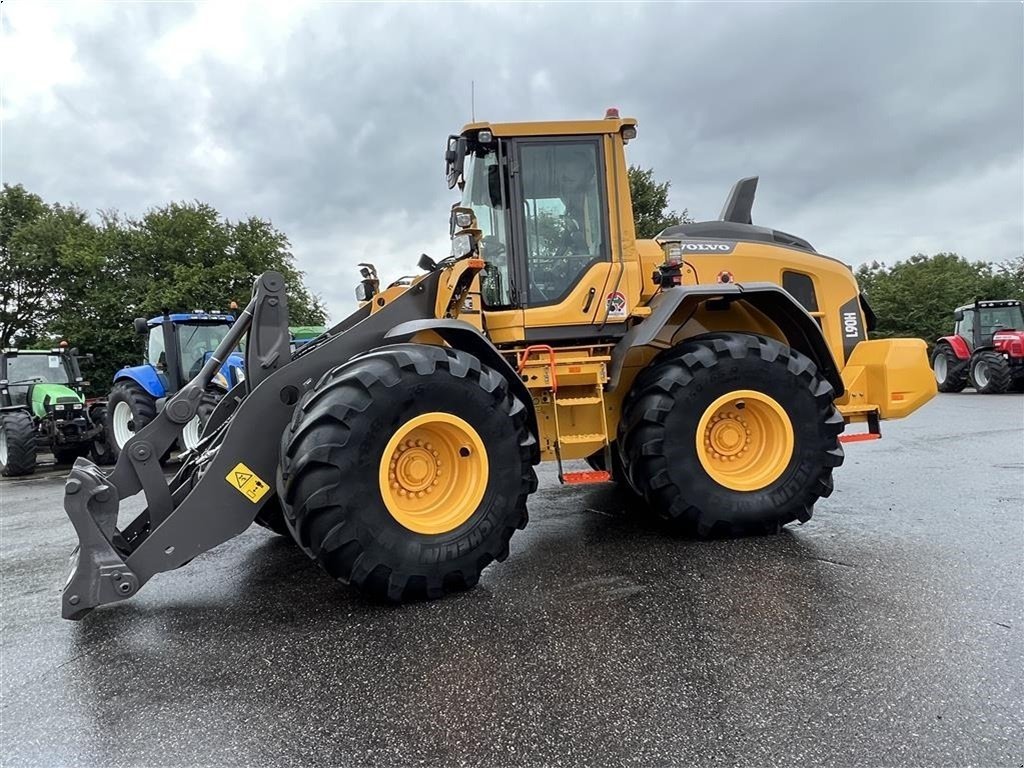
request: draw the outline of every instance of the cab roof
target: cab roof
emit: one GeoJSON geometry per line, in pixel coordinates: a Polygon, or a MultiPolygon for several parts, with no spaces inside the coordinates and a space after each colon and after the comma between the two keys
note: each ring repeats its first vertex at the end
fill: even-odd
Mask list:
{"type": "Polygon", "coordinates": [[[1020,300],[1012,299],[1010,300],[984,300],[958,307],[955,311],[964,311],[978,307],[982,308],[1005,307],[1019,306],[1023,303],[1020,300]]]}
{"type": "Polygon", "coordinates": [[[616,116],[592,120],[519,122],[503,122],[499,123],[483,122],[472,122],[463,126],[462,135],[476,134],[481,130],[490,130],[494,136],[503,137],[614,134],[619,133],[624,126],[637,126],[637,119],[628,117],[622,118],[616,116]]]}
{"type": "MultiPolygon", "coordinates": [[[[219,323],[233,323],[235,319],[233,315],[220,312],[195,312],[191,313],[171,313],[169,317],[172,323],[204,322],[219,323]]],[[[159,326],[163,321],[163,316],[158,316],[148,320],[146,324],[150,327],[159,326]]]]}

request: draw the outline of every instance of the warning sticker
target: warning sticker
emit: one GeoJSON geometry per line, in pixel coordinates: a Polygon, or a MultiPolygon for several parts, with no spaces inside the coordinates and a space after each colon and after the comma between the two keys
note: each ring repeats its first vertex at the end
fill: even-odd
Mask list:
{"type": "Polygon", "coordinates": [[[607,295],[606,299],[607,319],[620,319],[627,317],[627,303],[625,295],[619,291],[615,291],[607,295]]]}
{"type": "Polygon", "coordinates": [[[239,463],[226,475],[226,480],[237,490],[254,503],[258,502],[269,490],[269,486],[243,463],[239,463]]]}

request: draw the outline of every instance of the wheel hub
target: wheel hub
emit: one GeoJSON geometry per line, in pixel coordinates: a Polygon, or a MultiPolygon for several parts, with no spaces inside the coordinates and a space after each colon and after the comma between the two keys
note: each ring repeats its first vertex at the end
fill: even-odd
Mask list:
{"type": "Polygon", "coordinates": [[[433,491],[440,482],[442,475],[442,463],[438,452],[430,442],[425,442],[421,439],[414,440],[410,439],[399,445],[392,455],[389,472],[390,487],[401,496],[414,495],[418,498],[422,498],[433,491]]]}
{"type": "Polygon", "coordinates": [[[381,458],[379,480],[382,500],[391,516],[404,527],[421,534],[441,534],[455,529],[467,521],[479,507],[487,487],[489,467],[487,453],[481,437],[469,423],[451,413],[433,412],[414,417],[400,426],[387,444],[381,458]]]}
{"type": "Polygon", "coordinates": [[[697,453],[701,464],[712,480],[732,490],[755,491],[765,487],[777,480],[786,471],[794,452],[795,444],[793,427],[789,416],[778,402],[764,393],[751,390],[737,390],[718,398],[707,407],[699,423],[697,433],[697,453]]]}

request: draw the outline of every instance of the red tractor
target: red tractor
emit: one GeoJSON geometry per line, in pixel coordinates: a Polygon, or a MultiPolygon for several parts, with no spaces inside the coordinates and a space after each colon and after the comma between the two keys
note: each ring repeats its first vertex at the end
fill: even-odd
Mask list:
{"type": "Polygon", "coordinates": [[[1009,391],[1024,391],[1024,313],[1020,300],[999,300],[995,301],[977,301],[954,310],[954,318],[956,323],[953,335],[943,337],[938,340],[932,353],[932,366],[939,392],[959,392],[970,383],[980,393],[997,394],[1009,391]]]}

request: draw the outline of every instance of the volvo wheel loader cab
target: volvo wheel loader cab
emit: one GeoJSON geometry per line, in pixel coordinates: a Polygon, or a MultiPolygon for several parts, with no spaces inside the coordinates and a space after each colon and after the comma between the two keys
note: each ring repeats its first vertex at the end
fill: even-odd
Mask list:
{"type": "Polygon", "coordinates": [[[952,335],[939,338],[932,352],[932,365],[939,392],[960,392],[970,383],[981,394],[998,394],[1010,391],[1024,391],[1024,313],[1020,300],[987,300],[956,308],[954,312],[955,327],[952,335]]]}
{"type": "MultiPolygon", "coordinates": [[[[108,434],[113,455],[118,455],[133,435],[153,419],[169,397],[178,391],[195,376],[223,338],[234,321],[233,314],[197,311],[190,313],[167,313],[150,319],[140,318],[135,319],[135,331],[145,339],[145,356],[141,365],[123,367],[114,375],[113,386],[108,399],[108,434]]],[[[232,354],[225,360],[205,394],[197,416],[187,424],[182,434],[181,447],[189,451],[197,446],[204,422],[224,393],[244,379],[244,366],[241,354],[232,354]]]]}
{"type": "Polygon", "coordinates": [[[860,437],[878,437],[881,419],[905,417],[935,394],[935,383],[920,339],[866,340],[870,316],[850,269],[792,236],[750,224],[754,182],[745,179],[731,193],[720,221],[669,230],[653,241],[635,239],[624,146],[637,135],[636,121],[610,112],[606,119],[555,123],[473,123],[449,139],[445,154],[449,186],[461,190],[450,216],[451,254],[438,261],[422,256],[420,274],[382,287],[374,265],[362,264],[358,310],[290,356],[287,303],[280,274],[266,273],[256,281],[252,300],[200,372],[128,443],[110,474],[81,460],[67,480],[65,506],[81,540],[63,596],[63,615],[78,619],[95,606],[129,597],[154,575],[180,566],[258,521],[290,535],[329,574],[385,601],[431,598],[474,585],[487,564],[506,557],[512,534],[527,523],[527,498],[536,489],[535,463],[553,460],[563,482],[615,479],[629,484],[652,510],[677,528],[700,535],[770,531],[811,516],[815,501],[831,494],[833,471],[844,459],[839,437],[848,423],[867,425],[860,437]],[[211,413],[200,443],[168,486],[155,463],[199,408],[203,392],[230,351],[244,336],[246,377],[211,413]],[[143,490],[149,507],[123,528],[116,525],[119,501],[143,490]],[[568,459],[588,459],[595,472],[567,473],[561,465],[568,459]]]}

